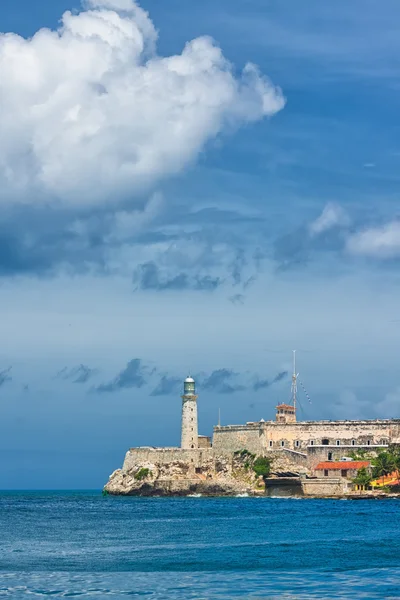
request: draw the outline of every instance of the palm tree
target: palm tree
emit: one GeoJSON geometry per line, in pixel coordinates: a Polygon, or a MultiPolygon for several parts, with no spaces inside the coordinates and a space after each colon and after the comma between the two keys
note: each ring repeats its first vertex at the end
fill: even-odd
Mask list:
{"type": "Polygon", "coordinates": [[[378,478],[382,477],[384,484],[384,477],[393,472],[396,468],[396,461],[392,453],[387,451],[382,451],[371,461],[374,468],[373,473],[374,477],[378,478]]]}

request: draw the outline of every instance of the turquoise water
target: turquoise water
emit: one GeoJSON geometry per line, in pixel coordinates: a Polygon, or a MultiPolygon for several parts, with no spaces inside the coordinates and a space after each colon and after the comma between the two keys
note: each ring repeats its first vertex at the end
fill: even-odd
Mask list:
{"type": "Polygon", "coordinates": [[[105,498],[94,492],[24,493],[0,492],[0,598],[36,598],[51,597],[106,598],[190,599],[271,598],[309,599],[340,598],[400,598],[400,500],[362,501],[250,498],[105,498]]]}

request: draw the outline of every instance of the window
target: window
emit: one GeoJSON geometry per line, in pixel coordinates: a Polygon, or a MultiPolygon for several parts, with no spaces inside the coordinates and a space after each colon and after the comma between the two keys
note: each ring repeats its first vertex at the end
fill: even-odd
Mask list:
{"type": "Polygon", "coordinates": [[[342,469],[341,472],[341,477],[347,477],[347,471],[346,469],[342,469]]]}
{"type": "Polygon", "coordinates": [[[367,442],[368,447],[370,445],[371,443],[371,442],[369,439],[367,442]]]}
{"type": "Polygon", "coordinates": [[[322,441],[322,445],[329,445],[329,439],[325,438],[323,438],[322,441]]]}
{"type": "Polygon", "coordinates": [[[333,458],[331,457],[333,456],[332,452],[328,452],[328,461],[332,461],[333,458]]]}
{"type": "Polygon", "coordinates": [[[310,445],[313,446],[314,444],[314,440],[310,440],[310,445]]]}
{"type": "Polygon", "coordinates": [[[353,447],[354,445],[355,447],[355,440],[353,439],[351,443],[353,447]]]}
{"type": "Polygon", "coordinates": [[[329,474],[329,473],[328,469],[325,469],[324,472],[324,476],[326,476],[326,478],[329,474]]]}
{"type": "Polygon", "coordinates": [[[296,439],[295,446],[298,448],[300,446],[300,442],[297,440],[296,439]]]}
{"type": "Polygon", "coordinates": [[[336,445],[339,446],[340,446],[340,440],[336,440],[336,445]]]}
{"type": "Polygon", "coordinates": [[[285,446],[285,442],[283,441],[281,441],[281,446],[284,447],[285,446]]]}
{"type": "Polygon", "coordinates": [[[273,442],[271,439],[269,442],[269,446],[272,447],[273,446],[273,442]]]}
{"type": "Polygon", "coordinates": [[[192,450],[194,447],[193,443],[191,446],[192,450]]]}

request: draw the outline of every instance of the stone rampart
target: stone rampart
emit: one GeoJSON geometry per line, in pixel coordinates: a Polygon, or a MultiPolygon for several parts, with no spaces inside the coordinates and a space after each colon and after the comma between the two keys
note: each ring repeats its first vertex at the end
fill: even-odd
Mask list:
{"type": "Polygon", "coordinates": [[[257,454],[262,453],[266,450],[272,451],[279,448],[286,448],[301,452],[308,452],[309,447],[316,446],[333,447],[340,452],[340,447],[343,446],[356,448],[373,446],[384,447],[391,443],[400,443],[400,419],[393,420],[327,421],[308,421],[284,424],[271,421],[255,423],[250,423],[240,426],[214,427],[213,447],[220,452],[232,452],[245,448],[257,454]]]}
{"type": "Polygon", "coordinates": [[[137,466],[138,464],[153,463],[160,465],[167,465],[176,462],[182,462],[193,468],[199,468],[209,461],[213,459],[213,452],[211,448],[197,449],[164,448],[140,447],[129,449],[125,456],[122,471],[126,472],[137,466]]]}
{"type": "Polygon", "coordinates": [[[265,437],[265,431],[261,423],[255,423],[246,425],[238,426],[214,427],[213,448],[217,453],[232,453],[240,450],[245,449],[257,455],[263,454],[266,446],[265,437]]]}
{"type": "Polygon", "coordinates": [[[348,493],[352,490],[352,484],[341,478],[331,478],[327,479],[308,479],[302,480],[302,485],[304,496],[320,496],[324,497],[329,496],[342,496],[348,493]]]}

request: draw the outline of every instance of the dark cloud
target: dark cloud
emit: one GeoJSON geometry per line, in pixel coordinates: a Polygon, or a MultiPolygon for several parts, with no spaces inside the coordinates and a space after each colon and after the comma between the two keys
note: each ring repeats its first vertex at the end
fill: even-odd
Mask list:
{"type": "Polygon", "coordinates": [[[207,389],[212,390],[218,393],[227,394],[245,390],[246,386],[237,381],[239,374],[229,369],[223,368],[214,371],[201,382],[201,388],[207,390],[207,389]]]}
{"type": "Polygon", "coordinates": [[[268,388],[275,383],[276,383],[283,380],[284,379],[288,376],[288,371],[283,371],[279,373],[272,379],[257,379],[257,380],[253,385],[253,390],[255,391],[259,391],[259,390],[268,388]]]}
{"type": "Polygon", "coordinates": [[[178,391],[180,386],[182,386],[182,379],[177,377],[164,375],[161,378],[155,389],[151,393],[152,396],[160,396],[169,395],[178,391]]]}
{"type": "MultiPolygon", "coordinates": [[[[110,381],[95,387],[90,391],[99,392],[115,392],[119,390],[131,388],[141,388],[148,385],[152,385],[151,396],[165,396],[179,393],[183,385],[184,376],[178,376],[174,373],[164,373],[157,367],[149,367],[138,357],[128,362],[125,368],[110,381]]],[[[267,388],[287,377],[288,371],[280,372],[271,380],[262,379],[255,373],[240,373],[228,368],[221,368],[208,373],[200,373],[194,376],[199,389],[220,394],[231,394],[245,390],[256,391],[267,388]]],[[[85,371],[77,370],[69,370],[65,368],[57,375],[64,379],[75,373],[75,381],[79,372],[84,377],[85,371]]]]}
{"type": "Polygon", "coordinates": [[[150,201],[144,197],[139,206],[127,203],[117,209],[102,207],[83,209],[27,205],[8,208],[3,211],[0,220],[0,277],[9,277],[28,274],[40,277],[52,277],[62,270],[68,273],[84,273],[88,271],[107,274],[126,269],[126,252],[137,256],[136,248],[144,245],[147,249],[148,261],[141,264],[133,263],[133,279],[137,289],[149,290],[206,291],[212,292],[224,284],[246,287],[257,269],[258,254],[254,252],[254,241],[258,238],[262,220],[236,212],[210,208],[195,210],[186,203],[182,205],[168,198],[168,210],[161,204],[149,212],[150,201]],[[164,249],[161,257],[160,243],[164,249]]]}
{"type": "Polygon", "coordinates": [[[147,367],[143,366],[141,359],[135,358],[128,362],[125,368],[111,381],[96,387],[94,391],[101,393],[106,392],[115,392],[123,389],[136,388],[140,388],[147,384],[148,377],[153,373],[147,367]]]}
{"type": "Polygon", "coordinates": [[[174,275],[162,274],[158,265],[152,261],[139,265],[133,275],[133,281],[137,288],[144,290],[156,290],[160,291],[167,290],[190,290],[213,291],[222,284],[221,278],[213,277],[209,275],[193,275],[186,272],[180,272],[174,275]]]}
{"type": "Polygon", "coordinates": [[[10,367],[1,371],[0,372],[0,387],[1,387],[8,382],[11,382],[12,380],[12,376],[10,375],[12,368],[13,367],[10,367]]]}
{"type": "Polygon", "coordinates": [[[85,383],[97,373],[97,370],[82,364],[78,366],[70,369],[65,367],[57,373],[56,378],[61,379],[67,380],[71,380],[73,383],[77,383],[81,384],[85,383]]]}
{"type": "Polygon", "coordinates": [[[278,382],[286,378],[288,375],[289,374],[288,371],[282,371],[277,374],[274,379],[273,382],[274,383],[278,382]]]}

